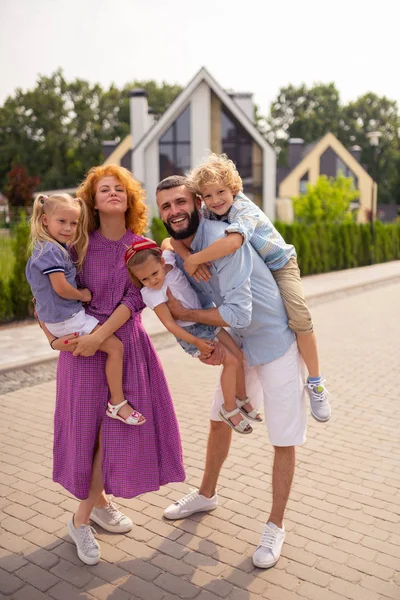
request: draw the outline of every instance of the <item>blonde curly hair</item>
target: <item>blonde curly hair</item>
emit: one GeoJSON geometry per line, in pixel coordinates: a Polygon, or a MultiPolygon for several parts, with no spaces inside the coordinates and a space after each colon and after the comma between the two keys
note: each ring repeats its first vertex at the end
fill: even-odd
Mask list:
{"type": "Polygon", "coordinates": [[[233,161],[225,154],[219,154],[211,153],[204,163],[197,167],[191,170],[187,177],[187,186],[197,195],[202,196],[206,185],[220,184],[229,188],[235,197],[243,188],[242,180],[233,161]]]}
{"type": "Polygon", "coordinates": [[[105,177],[112,176],[119,180],[127,192],[128,202],[128,208],[125,214],[125,220],[126,228],[136,234],[140,235],[147,229],[147,207],[145,203],[145,192],[140,184],[132,175],[128,169],[115,165],[103,165],[92,167],[88,172],[85,179],[80,185],[76,193],[79,197],[83,199],[88,209],[89,217],[89,224],[88,229],[89,234],[100,226],[98,213],[95,209],[95,198],[98,182],[105,177]]]}

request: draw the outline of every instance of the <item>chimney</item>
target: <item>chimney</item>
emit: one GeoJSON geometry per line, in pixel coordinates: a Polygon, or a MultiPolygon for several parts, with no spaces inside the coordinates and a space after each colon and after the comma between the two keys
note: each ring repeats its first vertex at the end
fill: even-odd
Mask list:
{"type": "Polygon", "coordinates": [[[254,124],[254,113],[253,94],[244,92],[240,93],[233,92],[229,94],[229,95],[241,109],[251,121],[254,124]]]}
{"type": "Polygon", "coordinates": [[[134,148],[149,128],[148,105],[147,94],[146,90],[140,88],[136,88],[130,92],[130,124],[132,139],[134,148]]]}
{"type": "Polygon", "coordinates": [[[350,148],[350,152],[355,159],[360,163],[361,153],[361,147],[357,145],[355,145],[350,148]]]}
{"type": "Polygon", "coordinates": [[[301,160],[304,147],[304,140],[301,138],[290,138],[288,141],[288,166],[291,171],[301,160]]]}

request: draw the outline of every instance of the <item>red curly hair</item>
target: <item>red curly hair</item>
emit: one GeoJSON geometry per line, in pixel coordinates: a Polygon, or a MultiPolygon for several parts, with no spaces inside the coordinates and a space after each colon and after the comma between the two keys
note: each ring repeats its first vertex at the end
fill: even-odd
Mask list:
{"type": "Polygon", "coordinates": [[[90,233],[99,227],[99,219],[97,211],[95,209],[95,198],[98,182],[105,177],[112,176],[119,180],[126,190],[128,199],[128,208],[125,214],[125,218],[126,228],[139,235],[143,234],[147,226],[147,207],[145,203],[145,192],[140,184],[127,169],[116,165],[103,165],[92,167],[88,172],[84,180],[80,185],[76,193],[77,196],[83,199],[88,209],[89,217],[88,231],[90,233]]]}

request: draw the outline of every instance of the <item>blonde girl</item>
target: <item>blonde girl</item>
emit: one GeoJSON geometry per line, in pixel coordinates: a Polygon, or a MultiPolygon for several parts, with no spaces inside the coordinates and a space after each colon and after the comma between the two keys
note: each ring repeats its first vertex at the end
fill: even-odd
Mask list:
{"type": "MultiPolygon", "coordinates": [[[[68,334],[87,335],[99,328],[99,321],[93,316],[86,313],[82,304],[91,302],[92,294],[88,288],[78,289],[76,282],[77,269],[81,269],[86,253],[89,239],[88,235],[89,221],[87,207],[81,198],[74,198],[67,194],[60,193],[49,196],[39,194],[34,201],[31,222],[31,247],[32,253],[26,268],[26,275],[36,302],[36,311],[39,319],[54,337],[50,345],[58,338],[68,334]]],[[[101,345],[99,349],[107,354],[105,369],[111,396],[106,413],[110,417],[122,421],[128,425],[142,425],[145,421],[143,415],[131,409],[125,400],[122,385],[123,345],[115,335],[111,335],[101,345]]]]}

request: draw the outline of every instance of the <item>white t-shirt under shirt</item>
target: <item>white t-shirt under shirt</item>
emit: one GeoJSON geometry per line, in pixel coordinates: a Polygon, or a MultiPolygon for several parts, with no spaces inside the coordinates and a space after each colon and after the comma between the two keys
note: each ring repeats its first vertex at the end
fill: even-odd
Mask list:
{"type": "MultiPolygon", "coordinates": [[[[195,291],[182,271],[176,266],[175,255],[172,251],[164,250],[163,257],[166,263],[172,265],[173,269],[167,273],[163,285],[160,289],[142,287],[141,292],[143,300],[147,306],[153,310],[158,305],[168,302],[167,289],[169,288],[174,297],[186,308],[195,309],[202,309],[201,304],[195,291]]],[[[176,320],[176,323],[182,327],[188,327],[195,324],[194,322],[176,320]]]]}

